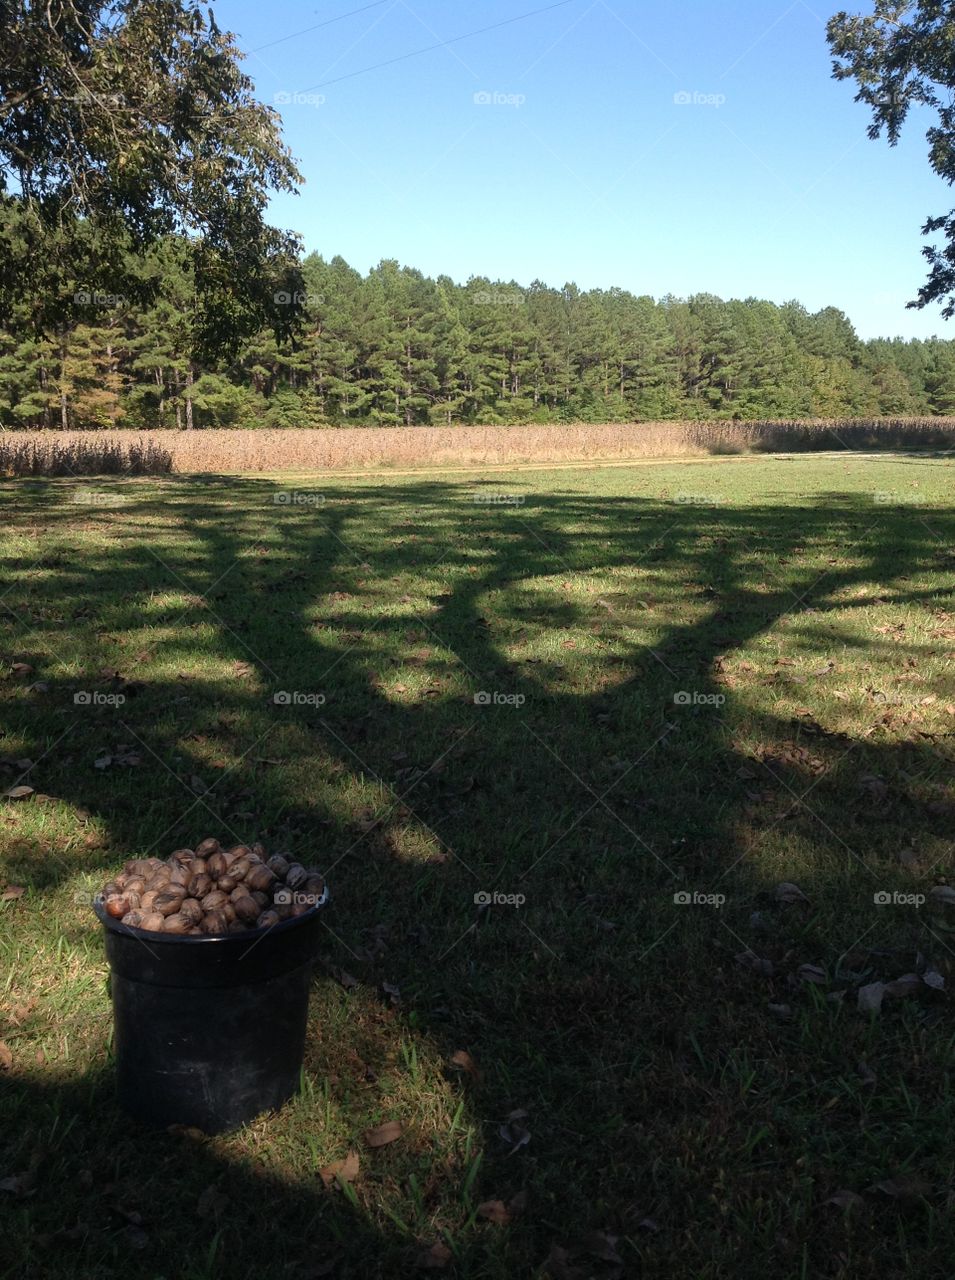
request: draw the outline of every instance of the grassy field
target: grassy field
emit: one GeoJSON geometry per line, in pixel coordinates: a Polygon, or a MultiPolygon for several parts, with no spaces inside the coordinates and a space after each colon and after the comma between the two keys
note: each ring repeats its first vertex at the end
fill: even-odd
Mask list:
{"type": "Polygon", "coordinates": [[[955,886],[955,461],[945,457],[856,456],[424,478],[186,478],[3,481],[0,597],[0,789],[34,788],[0,803],[0,1049],[3,1278],[392,1277],[434,1271],[463,1278],[665,1276],[675,1280],[948,1277],[955,1247],[951,995],[955,962],[955,886]],[[107,976],[97,922],[82,899],[126,858],[188,845],[209,834],[286,849],[324,869],[333,893],[315,985],[302,1092],[284,1111],[225,1138],[141,1131],[112,1106],[107,976]],[[395,1119],[401,1137],[373,1148],[364,1132],[395,1119]]]}

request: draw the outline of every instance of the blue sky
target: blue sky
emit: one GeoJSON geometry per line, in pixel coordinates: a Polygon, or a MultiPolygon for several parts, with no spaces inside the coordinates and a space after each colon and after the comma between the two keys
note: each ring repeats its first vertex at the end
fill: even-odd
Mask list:
{"type": "Polygon", "coordinates": [[[299,195],[275,197],[271,218],[302,233],[307,250],[344,258],[363,272],[383,257],[462,281],[472,274],[559,286],[572,279],[582,288],[619,286],[643,294],[711,292],[726,297],[798,298],[813,310],[831,304],[846,311],[862,337],[955,335],[936,307],[917,312],[904,308],[926,276],[919,229],[927,216],[947,211],[955,200],[928,165],[924,135],[930,116],[916,111],[898,148],[867,140],[868,111],[854,102],[852,83],[832,81],[823,25],[836,9],[867,10],[866,0],[736,0],[576,0],[431,52],[356,76],[366,67],[545,6],[548,0],[383,0],[327,0],[262,5],[261,0],[227,0],[213,8],[220,24],[236,32],[260,97],[281,112],[288,142],[307,180],[299,195]],[[367,9],[310,32],[293,34],[363,6],[367,9]]]}

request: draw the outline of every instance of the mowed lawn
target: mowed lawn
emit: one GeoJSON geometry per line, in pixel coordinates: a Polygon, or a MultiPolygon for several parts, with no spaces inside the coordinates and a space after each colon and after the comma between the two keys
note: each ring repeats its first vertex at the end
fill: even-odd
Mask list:
{"type": "Polygon", "coordinates": [[[0,1203],[5,1277],[336,1277],[673,1277],[677,1279],[950,1276],[955,1245],[952,1059],[955,911],[935,889],[955,880],[955,460],[852,456],[435,477],[3,481],[0,538],[0,789],[34,788],[0,803],[0,892],[0,952],[0,1203]],[[209,835],[267,846],[323,868],[333,892],[314,989],[302,1092],[286,1109],[226,1138],[142,1131],[113,1106],[107,975],[99,927],[84,898],[128,857],[169,853],[209,835]],[[363,1133],[391,1119],[402,1125],[398,1140],[372,1148],[363,1133]],[[858,991],[888,983],[879,1012],[860,1012],[858,991]]]}

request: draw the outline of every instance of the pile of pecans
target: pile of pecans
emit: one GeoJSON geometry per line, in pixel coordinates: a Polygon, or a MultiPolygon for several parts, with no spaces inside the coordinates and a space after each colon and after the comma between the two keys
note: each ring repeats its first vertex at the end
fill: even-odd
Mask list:
{"type": "Polygon", "coordinates": [[[176,849],[166,860],[151,858],[127,861],[121,873],[103,887],[102,900],[108,914],[126,926],[169,935],[221,935],[268,927],[305,913],[324,899],[325,883],[317,871],[310,870],[282,855],[268,857],[262,844],[224,849],[216,838],[203,839],[194,849],[176,849]]]}

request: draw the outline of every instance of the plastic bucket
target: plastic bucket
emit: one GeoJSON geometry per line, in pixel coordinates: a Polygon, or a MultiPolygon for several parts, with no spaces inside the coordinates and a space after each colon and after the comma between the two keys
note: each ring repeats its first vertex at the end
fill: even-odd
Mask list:
{"type": "Polygon", "coordinates": [[[310,984],[321,924],[319,914],[327,899],[327,889],[319,903],[304,914],[269,928],[222,936],[166,936],[125,926],[109,916],[99,901],[93,907],[105,930],[106,955],[110,966],[118,1095],[123,1109],[150,1127],[184,1125],[214,1134],[236,1129],[262,1112],[279,1108],[297,1090],[303,1059],[310,984]]]}

